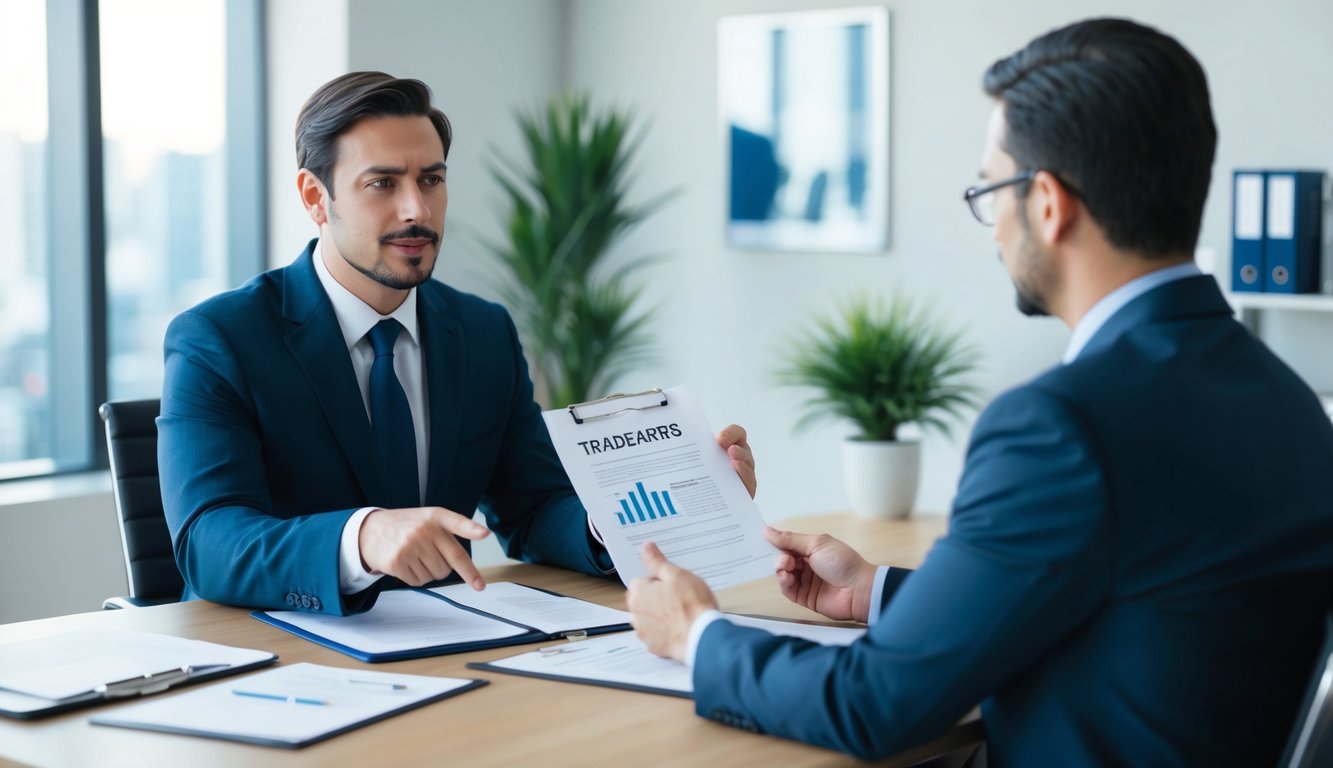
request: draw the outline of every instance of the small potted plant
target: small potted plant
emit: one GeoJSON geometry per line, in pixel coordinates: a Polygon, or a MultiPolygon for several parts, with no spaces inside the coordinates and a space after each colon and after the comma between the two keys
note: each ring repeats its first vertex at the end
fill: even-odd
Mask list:
{"type": "Polygon", "coordinates": [[[790,359],[780,375],[783,384],[814,390],[798,429],[825,418],[843,419],[855,425],[857,432],[843,444],[846,490],[856,513],[874,517],[902,517],[909,513],[915,501],[920,471],[920,441],[900,439],[898,429],[907,423],[948,434],[949,421],[977,403],[978,390],[966,380],[977,366],[977,351],[963,342],[962,333],[947,328],[923,306],[898,296],[887,305],[864,297],[853,301],[833,317],[817,317],[812,327],[794,340],[790,359]]]}

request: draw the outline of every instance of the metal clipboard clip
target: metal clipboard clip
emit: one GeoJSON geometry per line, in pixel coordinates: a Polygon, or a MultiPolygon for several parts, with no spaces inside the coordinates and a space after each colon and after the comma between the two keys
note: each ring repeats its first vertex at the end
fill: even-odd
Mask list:
{"type": "Polygon", "coordinates": [[[166,690],[176,684],[189,679],[196,668],[185,666],[98,685],[94,690],[108,699],[156,693],[166,690]]]}
{"type": "Polygon", "coordinates": [[[668,405],[667,397],[661,388],[655,387],[641,392],[629,393],[616,393],[594,400],[569,405],[568,410],[575,423],[580,425],[588,421],[609,417],[630,410],[645,410],[668,405]],[[613,407],[620,401],[632,400],[636,398],[652,398],[651,402],[641,405],[626,404],[621,407],[613,407]],[[601,411],[601,407],[609,407],[609,410],[601,411]],[[580,415],[580,409],[584,410],[584,415],[580,415]],[[588,411],[599,411],[593,414],[588,411]]]}

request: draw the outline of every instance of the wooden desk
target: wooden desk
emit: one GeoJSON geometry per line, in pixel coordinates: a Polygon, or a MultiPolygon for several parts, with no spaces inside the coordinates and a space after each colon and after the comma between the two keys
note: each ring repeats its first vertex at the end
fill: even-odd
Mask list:
{"type": "MultiPolygon", "coordinates": [[[[250,618],[247,611],[199,601],[152,608],[96,612],[0,626],[0,642],[38,637],[77,627],[116,627],[151,631],[276,652],[283,663],[302,661],[353,668],[362,666],[408,673],[490,679],[488,686],[295,751],[89,725],[89,709],[27,723],[0,718],[0,758],[38,765],[239,766],[539,765],[749,765],[822,766],[864,764],[846,755],[769,736],[750,734],[696,717],[690,701],[669,697],[466,670],[465,662],[501,658],[520,651],[517,647],[368,666],[250,618]]],[[[946,526],[940,517],[884,522],[832,515],[783,521],[792,530],[834,533],[877,562],[914,567],[946,526]]],[[[487,580],[522,582],[624,609],[626,595],[620,583],[535,565],[515,564],[482,569],[487,580]]],[[[725,610],[798,618],[817,616],[782,599],[773,580],[765,580],[731,589],[719,596],[725,610]]],[[[885,765],[906,765],[981,739],[981,723],[972,718],[935,741],[886,761],[885,765]]]]}

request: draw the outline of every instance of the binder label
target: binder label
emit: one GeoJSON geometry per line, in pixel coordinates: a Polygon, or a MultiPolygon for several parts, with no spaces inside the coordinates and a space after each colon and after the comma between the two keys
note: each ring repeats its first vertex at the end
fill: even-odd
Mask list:
{"type": "Polygon", "coordinates": [[[1291,175],[1271,175],[1268,180],[1268,211],[1267,236],[1271,239],[1281,239],[1288,240],[1294,238],[1295,214],[1295,177],[1291,175]]]}
{"type": "Polygon", "coordinates": [[[1263,176],[1258,174],[1237,174],[1235,181],[1235,225],[1234,238],[1244,240],[1260,240],[1263,236],[1263,176]]]}

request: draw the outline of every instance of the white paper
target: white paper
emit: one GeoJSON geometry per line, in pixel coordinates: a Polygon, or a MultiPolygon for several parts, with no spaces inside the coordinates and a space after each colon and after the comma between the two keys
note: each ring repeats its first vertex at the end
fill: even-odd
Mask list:
{"type": "Polygon", "coordinates": [[[380,595],[376,603],[369,611],[349,616],[329,616],[293,611],[268,611],[267,615],[337,643],[368,654],[380,654],[450,644],[484,641],[524,634],[528,630],[456,607],[444,601],[413,590],[387,590],[380,595]]]}
{"type": "Polygon", "coordinates": [[[464,686],[473,681],[465,679],[399,674],[298,663],[245,677],[232,679],[167,698],[154,699],[94,716],[93,724],[175,731],[232,739],[257,740],[282,744],[300,744],[464,686]],[[237,695],[236,690],[323,702],[316,705],[237,695]]]}
{"type": "MultiPolygon", "coordinates": [[[[591,682],[637,686],[688,694],[692,693],[692,670],[681,663],[653,655],[632,631],[601,636],[583,641],[561,644],[495,661],[491,665],[508,670],[569,678],[591,682]]],[[[738,625],[762,629],[776,635],[799,637],[826,645],[848,645],[865,634],[865,628],[829,627],[733,615],[728,615],[727,619],[738,625]]]]}
{"type": "Polygon", "coordinates": [[[1244,240],[1257,240],[1263,238],[1263,188],[1264,180],[1262,174],[1237,174],[1235,178],[1235,195],[1233,204],[1235,209],[1234,238],[1244,240]]]}
{"type": "Polygon", "coordinates": [[[645,574],[638,552],[645,541],[653,541],[673,563],[695,572],[716,590],[772,575],[773,547],[763,538],[763,519],[686,387],[666,389],[667,405],[627,410],[577,424],[566,409],[543,413],[558,454],[580,498],[605,541],[623,583],[645,574]]]}
{"type": "Polygon", "coordinates": [[[90,693],[100,685],[186,667],[241,666],[271,658],[271,653],[152,633],[112,629],[85,630],[0,645],[0,689],[56,702],[90,693]]]}
{"type": "Polygon", "coordinates": [[[1283,175],[1272,175],[1268,176],[1267,197],[1268,221],[1266,234],[1269,239],[1290,239],[1294,238],[1295,214],[1295,176],[1288,174],[1283,175]]]}
{"type": "Polygon", "coordinates": [[[552,594],[513,583],[489,583],[483,591],[478,592],[463,584],[440,587],[430,590],[457,602],[538,629],[546,634],[554,634],[575,630],[629,623],[629,613],[578,599],[552,594]]]}

